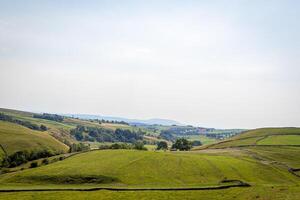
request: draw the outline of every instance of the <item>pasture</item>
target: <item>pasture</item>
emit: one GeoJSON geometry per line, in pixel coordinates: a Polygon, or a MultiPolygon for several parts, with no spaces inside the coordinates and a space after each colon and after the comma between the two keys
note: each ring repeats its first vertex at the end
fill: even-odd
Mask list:
{"type": "Polygon", "coordinates": [[[3,150],[9,155],[15,152],[25,150],[32,151],[30,150],[35,150],[50,149],[56,152],[56,151],[67,152],[69,148],[64,144],[55,139],[45,132],[31,130],[31,129],[13,123],[0,121],[0,144],[4,148],[0,150],[3,152],[3,150]]]}

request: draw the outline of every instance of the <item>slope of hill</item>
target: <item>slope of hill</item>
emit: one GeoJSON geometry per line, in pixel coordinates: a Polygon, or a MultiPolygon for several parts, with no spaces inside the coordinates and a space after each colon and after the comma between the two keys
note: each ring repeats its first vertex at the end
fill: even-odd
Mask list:
{"type": "Polygon", "coordinates": [[[227,140],[226,140],[216,143],[202,147],[199,149],[208,148],[229,148],[233,147],[254,146],[266,146],[281,145],[290,146],[288,145],[295,146],[300,146],[300,128],[260,128],[262,129],[258,129],[247,131],[239,135],[233,137],[227,140]]]}
{"type": "Polygon", "coordinates": [[[73,156],[63,161],[38,168],[21,171],[17,173],[2,175],[0,181],[2,188],[14,184],[24,187],[45,187],[56,184],[56,187],[72,187],[74,188],[102,186],[117,187],[137,187],[141,188],[146,187],[155,188],[164,187],[168,188],[173,187],[185,187],[214,186],[221,185],[223,180],[238,180],[252,184],[296,184],[298,179],[285,170],[261,163],[249,157],[244,156],[238,157],[228,154],[219,155],[192,153],[176,153],[150,152],[127,150],[99,150],[73,156]],[[91,185],[79,185],[84,183],[91,185]]]}
{"type": "MultiPolygon", "coordinates": [[[[62,121],[55,121],[46,119],[36,118],[34,117],[35,113],[14,110],[8,109],[0,108],[0,113],[13,117],[15,119],[32,123],[38,126],[44,125],[48,128],[47,132],[58,140],[64,143],[69,144],[75,143],[78,142],[75,137],[70,134],[71,130],[76,128],[78,126],[83,126],[99,128],[108,129],[113,131],[117,129],[117,128],[121,129],[125,129],[138,131],[139,129],[139,128],[131,126],[125,124],[111,123],[100,123],[96,121],[83,120],[72,118],[65,117],[62,121]]],[[[149,130],[147,130],[141,129],[141,130],[145,132],[149,132],[149,130]]]]}
{"type": "Polygon", "coordinates": [[[0,121],[0,144],[2,148],[1,150],[5,152],[2,156],[5,154],[10,155],[18,151],[28,150],[29,151],[35,151],[33,150],[39,151],[44,149],[48,149],[54,152],[58,152],[63,153],[68,151],[68,146],[60,142],[45,132],[37,131],[32,130],[23,126],[13,123],[0,121]]]}

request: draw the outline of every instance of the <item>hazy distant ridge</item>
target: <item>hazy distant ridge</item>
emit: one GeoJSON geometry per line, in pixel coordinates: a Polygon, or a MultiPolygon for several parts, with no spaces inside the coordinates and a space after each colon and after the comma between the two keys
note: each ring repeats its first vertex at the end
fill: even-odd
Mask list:
{"type": "Polygon", "coordinates": [[[64,114],[64,116],[72,117],[76,118],[85,119],[99,119],[119,121],[124,121],[131,124],[152,124],[169,125],[167,126],[174,125],[181,125],[183,124],[174,120],[156,118],[144,120],[138,119],[131,119],[119,117],[104,116],[98,115],[80,114],[64,114]]]}

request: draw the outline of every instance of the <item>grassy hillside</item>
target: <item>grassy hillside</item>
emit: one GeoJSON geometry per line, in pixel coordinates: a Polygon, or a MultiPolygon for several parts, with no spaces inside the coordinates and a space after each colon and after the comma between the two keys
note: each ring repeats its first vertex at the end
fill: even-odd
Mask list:
{"type": "Polygon", "coordinates": [[[28,151],[35,150],[50,149],[56,152],[65,152],[69,149],[66,145],[60,142],[45,132],[31,130],[31,129],[13,123],[0,121],[0,143],[3,148],[1,153],[3,156],[3,150],[9,155],[15,152],[23,150],[30,150],[28,151]]]}
{"type": "Polygon", "coordinates": [[[64,143],[76,143],[77,141],[76,140],[70,133],[71,130],[76,128],[78,125],[82,126],[100,128],[109,129],[115,131],[117,128],[122,129],[127,129],[133,131],[137,131],[140,129],[144,132],[148,134],[152,134],[154,132],[153,131],[146,129],[138,127],[131,126],[123,124],[109,123],[100,123],[96,121],[83,120],[72,118],[65,117],[61,122],[44,119],[36,118],[33,117],[34,113],[27,112],[15,110],[0,108],[0,113],[11,116],[16,119],[29,122],[35,124],[39,126],[44,124],[48,129],[48,131],[46,131],[57,139],[64,143]]]}
{"type": "Polygon", "coordinates": [[[219,155],[192,153],[178,153],[150,152],[127,150],[103,150],[84,153],[71,157],[63,161],[33,169],[26,170],[11,174],[2,175],[0,181],[2,188],[6,184],[10,185],[14,184],[23,186],[40,187],[56,184],[61,185],[58,187],[83,187],[77,184],[86,183],[111,186],[124,187],[178,187],[219,185],[222,180],[227,179],[240,180],[252,184],[274,184],[283,185],[296,184],[298,180],[287,171],[268,165],[256,161],[250,157],[243,155],[239,157],[227,154],[219,155]]]}
{"type": "Polygon", "coordinates": [[[247,147],[245,150],[254,154],[262,159],[272,161],[277,163],[281,163],[291,168],[295,168],[296,169],[300,168],[300,147],[288,146],[256,146],[252,147],[247,147]]]}
{"type": "Polygon", "coordinates": [[[251,130],[231,138],[227,140],[216,143],[199,148],[228,148],[232,147],[253,146],[266,145],[270,146],[277,145],[299,145],[300,147],[300,128],[263,128],[261,129],[251,130]]]}

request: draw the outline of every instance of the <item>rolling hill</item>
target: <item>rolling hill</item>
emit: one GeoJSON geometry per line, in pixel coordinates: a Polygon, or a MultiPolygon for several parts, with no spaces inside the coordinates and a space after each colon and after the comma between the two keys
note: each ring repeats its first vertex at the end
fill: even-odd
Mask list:
{"type": "Polygon", "coordinates": [[[28,150],[29,151],[40,151],[46,149],[52,150],[54,152],[61,153],[65,153],[68,151],[69,147],[57,140],[46,132],[36,131],[30,129],[20,125],[8,122],[0,121],[0,139],[1,151],[2,159],[5,154],[10,155],[18,151],[28,150]]]}
{"type": "MultiPolygon", "coordinates": [[[[48,162],[42,162],[46,159],[34,160],[6,171],[2,170],[3,174],[0,175],[0,199],[152,199],[247,199],[259,199],[263,200],[280,199],[296,199],[300,194],[300,128],[261,128],[263,129],[250,130],[229,139],[206,145],[188,152],[120,150],[95,150],[55,156],[47,158],[48,162]],[[30,168],[32,162],[38,162],[38,167],[30,168]]],[[[47,131],[33,130],[24,125],[0,120],[0,157],[21,150],[29,150],[50,149],[57,151],[66,152],[69,148],[61,142],[78,142],[70,132],[74,129],[83,129],[84,134],[88,134],[90,126],[91,130],[106,129],[113,131],[117,129],[130,130],[138,130],[139,127],[115,123],[100,123],[96,120],[84,120],[66,117],[60,121],[56,121],[45,119],[35,118],[33,113],[3,109],[0,112],[19,120],[40,126],[45,124],[47,131]]],[[[146,136],[150,138],[155,136],[146,136]]]]}
{"type": "MultiPolygon", "coordinates": [[[[119,128],[119,129],[135,131],[141,130],[144,132],[149,133],[147,132],[153,133],[149,130],[124,124],[112,123],[100,123],[96,121],[90,120],[84,120],[73,118],[66,117],[61,121],[48,120],[48,119],[35,118],[36,113],[27,112],[15,110],[0,108],[0,113],[10,116],[17,120],[31,123],[38,126],[45,125],[48,129],[46,132],[61,142],[69,145],[73,143],[77,143],[78,142],[75,137],[70,134],[71,130],[76,128],[77,126],[81,126],[92,127],[102,129],[106,129],[114,131],[119,128]]],[[[1,143],[1,138],[0,141],[1,143]]]]}
{"type": "Polygon", "coordinates": [[[76,188],[102,186],[129,188],[135,187],[142,188],[164,188],[214,186],[221,185],[223,180],[237,180],[251,184],[296,184],[298,179],[288,172],[272,166],[257,162],[253,158],[242,155],[238,157],[228,154],[219,155],[215,154],[187,153],[176,153],[150,152],[127,150],[105,150],[101,151],[94,151],[73,156],[62,161],[38,168],[21,171],[13,174],[3,175],[0,180],[2,189],[7,184],[9,185],[14,184],[26,187],[30,186],[35,188],[44,187],[55,184],[59,187],[71,187],[76,188]]]}
{"type": "Polygon", "coordinates": [[[213,149],[220,148],[231,148],[235,147],[256,146],[281,146],[279,145],[286,146],[300,146],[300,128],[262,128],[260,129],[250,130],[238,135],[231,138],[223,141],[198,148],[199,149],[209,148],[213,149]]]}

